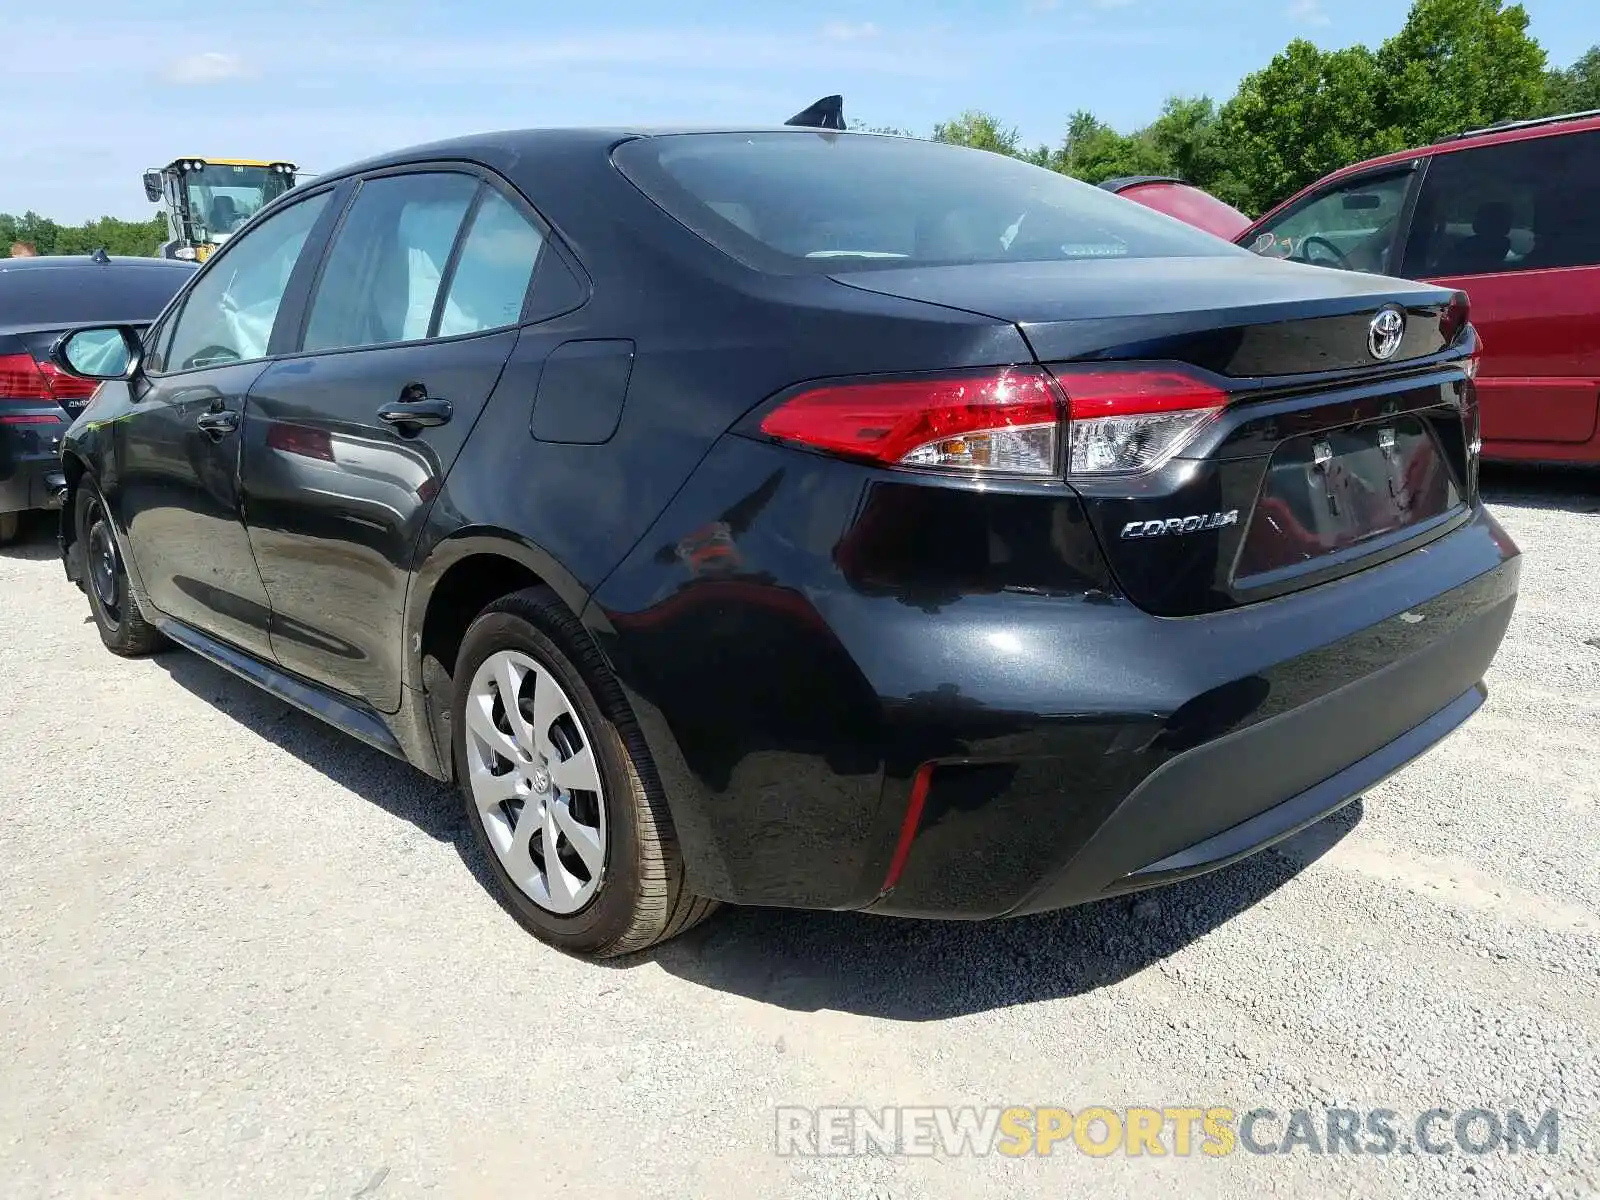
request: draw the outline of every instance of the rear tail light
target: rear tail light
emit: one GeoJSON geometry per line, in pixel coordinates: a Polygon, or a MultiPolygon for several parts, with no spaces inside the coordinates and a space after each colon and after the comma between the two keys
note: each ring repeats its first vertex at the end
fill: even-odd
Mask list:
{"type": "Polygon", "coordinates": [[[53,400],[54,396],[39,364],[28,354],[0,355],[0,399],[53,400]]]}
{"type": "Polygon", "coordinates": [[[64,373],[51,362],[43,362],[38,364],[41,373],[45,378],[47,386],[57,400],[87,399],[92,396],[98,385],[98,381],[82,378],[64,373]]]}
{"type": "Polygon", "coordinates": [[[1095,477],[1146,472],[1167,461],[1227,403],[1225,391],[1174,366],[1059,368],[1053,374],[1030,366],[920,379],[831,384],[803,390],[767,414],[759,427],[770,437],[883,465],[949,469],[1037,477],[1060,476],[1095,477]],[[1066,463],[1058,457],[1064,443],[1066,463]]]}
{"type": "Polygon", "coordinates": [[[39,400],[43,401],[85,399],[91,396],[98,384],[94,381],[82,379],[64,373],[51,362],[39,362],[27,353],[0,355],[0,399],[39,400]]]}
{"type": "Polygon", "coordinates": [[[885,465],[967,469],[998,473],[1046,476],[1056,474],[1063,402],[1047,374],[1035,368],[1010,368],[996,371],[921,379],[825,385],[803,391],[766,415],[760,429],[771,437],[885,465]]]}
{"type": "Polygon", "coordinates": [[[1227,404],[1224,390],[1176,368],[1133,367],[1129,368],[1060,368],[1055,375],[1066,394],[1070,419],[1068,475],[1082,477],[1133,474],[1152,470],[1170,459],[1227,404]]]}

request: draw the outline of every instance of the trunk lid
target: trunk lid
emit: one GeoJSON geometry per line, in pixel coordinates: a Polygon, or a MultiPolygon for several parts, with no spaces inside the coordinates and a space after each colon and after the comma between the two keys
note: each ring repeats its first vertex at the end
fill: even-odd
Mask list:
{"type": "MultiPolygon", "coordinates": [[[[1097,357],[1138,358],[1141,344],[1152,340],[1173,341],[1200,365],[1232,376],[1275,375],[1373,366],[1365,347],[1366,323],[1383,304],[1433,306],[1449,299],[1449,291],[1404,280],[1268,260],[1242,250],[1236,255],[1198,258],[1096,259],[837,272],[831,278],[851,287],[972,312],[1017,324],[1041,362],[1097,357]]],[[[1408,328],[1408,336],[1390,366],[1439,352],[1439,340],[1424,329],[1408,328]]]]}
{"type": "Polygon", "coordinates": [[[1365,274],[1273,262],[1242,252],[1240,258],[1105,260],[860,271],[834,276],[846,285],[979,313],[1013,323],[1024,333],[1040,362],[1059,374],[1072,409],[1073,369],[1089,364],[1145,363],[1182,370],[1226,392],[1226,404],[1172,459],[1140,475],[1070,478],[1120,587],[1135,603],[1160,616],[1189,616],[1231,608],[1323,583],[1411,551],[1464,521],[1476,499],[1477,408],[1468,365],[1476,336],[1465,330],[1465,297],[1447,289],[1365,274]]]}

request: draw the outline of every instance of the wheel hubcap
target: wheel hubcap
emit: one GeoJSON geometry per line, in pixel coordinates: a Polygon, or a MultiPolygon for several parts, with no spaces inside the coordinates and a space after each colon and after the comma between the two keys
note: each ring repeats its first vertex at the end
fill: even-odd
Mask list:
{"type": "Polygon", "coordinates": [[[116,586],[117,564],[115,544],[104,519],[95,522],[90,531],[87,557],[92,585],[102,605],[111,616],[116,616],[117,590],[116,586]]]}
{"type": "Polygon", "coordinates": [[[522,651],[503,650],[489,656],[473,675],[464,716],[469,786],[478,813],[499,862],[517,887],[537,905],[560,916],[577,912],[596,896],[603,878],[607,846],[603,788],[590,736],[575,706],[548,670],[522,651]]]}

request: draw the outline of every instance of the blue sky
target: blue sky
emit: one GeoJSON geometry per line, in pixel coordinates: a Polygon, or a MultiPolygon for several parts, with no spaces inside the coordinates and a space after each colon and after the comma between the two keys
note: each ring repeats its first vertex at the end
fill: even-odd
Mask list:
{"type": "MultiPolygon", "coordinates": [[[[519,0],[230,0],[204,5],[176,0],[77,0],[54,15],[12,25],[38,48],[12,40],[0,78],[0,212],[33,209],[61,220],[148,215],[139,172],[182,154],[293,159],[309,171],[323,171],[380,150],[479,130],[556,124],[781,121],[820,95],[840,91],[849,117],[923,132],[966,107],[986,108],[1019,127],[1027,140],[1057,142],[1069,112],[1086,107],[1124,130],[1149,121],[1169,93],[1230,95],[1236,82],[1298,35],[1328,46],[1380,42],[1404,20],[1402,0],[815,0],[804,5],[706,0],[665,5],[623,0],[590,6],[519,0]]],[[[1557,66],[1569,63],[1600,37],[1593,0],[1527,0],[1533,30],[1557,66]]]]}

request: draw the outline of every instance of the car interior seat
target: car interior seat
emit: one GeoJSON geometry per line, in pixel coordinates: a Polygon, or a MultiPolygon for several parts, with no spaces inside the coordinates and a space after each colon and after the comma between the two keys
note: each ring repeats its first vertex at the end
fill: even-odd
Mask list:
{"type": "Polygon", "coordinates": [[[1478,206],[1472,222],[1473,233],[1456,245],[1450,256],[1460,273],[1484,273],[1493,271],[1503,266],[1511,246],[1510,233],[1513,221],[1512,206],[1504,201],[1487,201],[1478,206]]]}

